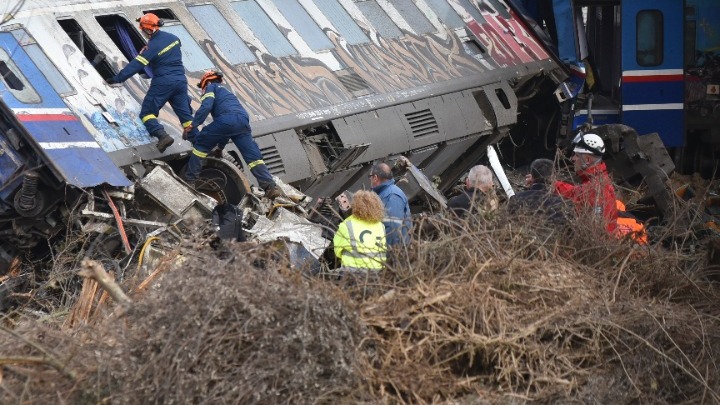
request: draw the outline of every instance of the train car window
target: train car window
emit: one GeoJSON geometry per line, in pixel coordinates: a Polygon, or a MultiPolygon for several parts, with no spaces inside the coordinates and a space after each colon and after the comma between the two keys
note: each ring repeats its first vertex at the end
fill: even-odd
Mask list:
{"type": "Polygon", "coordinates": [[[431,33],[435,31],[434,27],[417,7],[412,0],[395,0],[391,3],[405,19],[415,32],[419,35],[431,33]]]}
{"type": "Polygon", "coordinates": [[[63,29],[84,55],[103,78],[106,79],[113,77],[116,73],[112,67],[108,62],[106,58],[102,58],[98,49],[94,43],[78,23],[73,19],[62,19],[57,21],[63,29]]]}
{"type": "Polygon", "coordinates": [[[234,10],[238,13],[240,17],[252,31],[257,38],[261,41],[271,55],[281,57],[298,54],[295,49],[274,23],[257,3],[255,0],[244,0],[231,3],[234,10]]]}
{"type": "Polygon", "coordinates": [[[37,44],[33,38],[23,29],[12,30],[12,35],[16,38],[30,58],[45,76],[48,80],[53,88],[59,95],[64,96],[75,94],[75,90],[67,80],[37,44]]]}
{"type": "Polygon", "coordinates": [[[364,0],[362,1],[357,1],[356,5],[371,23],[381,37],[386,38],[397,38],[403,35],[397,26],[379,5],[375,0],[364,0]]]}
{"type": "Polygon", "coordinates": [[[97,16],[96,19],[106,33],[124,55],[128,61],[132,60],[146,44],[135,26],[126,19],[118,15],[107,15],[105,16],[97,16]]]}
{"type": "Polygon", "coordinates": [[[241,38],[220,13],[214,5],[208,4],[207,5],[189,6],[189,10],[219,48],[225,58],[233,65],[254,62],[256,59],[253,53],[241,38]],[[213,22],[207,25],[208,20],[213,22]]]}
{"type": "Polygon", "coordinates": [[[329,40],[327,36],[319,27],[297,0],[272,0],[272,1],[288,21],[313,51],[317,51],[326,50],[334,47],[333,43],[329,40]]]}
{"type": "Polygon", "coordinates": [[[663,61],[663,50],[664,42],[663,38],[664,34],[663,29],[663,16],[661,11],[657,10],[645,10],[638,12],[636,18],[636,58],[638,65],[645,67],[649,67],[661,65],[663,61]]]}
{"type": "Polygon", "coordinates": [[[32,86],[27,78],[23,75],[21,71],[11,58],[5,49],[0,47],[0,76],[5,86],[16,99],[25,104],[37,104],[41,102],[40,96],[32,86]]]}
{"type": "Polygon", "coordinates": [[[457,0],[462,6],[467,13],[471,15],[478,24],[482,24],[486,22],[485,18],[482,15],[478,9],[474,6],[473,6],[469,0],[457,0]]]}
{"type": "Polygon", "coordinates": [[[462,19],[446,0],[427,0],[429,5],[439,18],[447,27],[452,29],[463,28],[465,27],[465,23],[462,19]]]}
{"type": "Polygon", "coordinates": [[[366,43],[370,41],[354,20],[337,0],[315,0],[315,3],[323,12],[332,23],[339,33],[349,44],[354,45],[366,43]]]}

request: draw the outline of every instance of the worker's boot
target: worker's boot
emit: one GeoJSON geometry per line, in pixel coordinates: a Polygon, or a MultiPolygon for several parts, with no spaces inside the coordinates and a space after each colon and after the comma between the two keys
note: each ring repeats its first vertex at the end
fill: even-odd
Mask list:
{"type": "Polygon", "coordinates": [[[150,135],[159,139],[156,145],[159,151],[162,153],[170,146],[174,143],[174,138],[167,133],[163,128],[159,130],[155,131],[150,135]]]}
{"type": "Polygon", "coordinates": [[[265,197],[271,200],[273,200],[278,197],[284,196],[284,194],[281,189],[280,187],[275,184],[271,185],[265,189],[265,197]]]}

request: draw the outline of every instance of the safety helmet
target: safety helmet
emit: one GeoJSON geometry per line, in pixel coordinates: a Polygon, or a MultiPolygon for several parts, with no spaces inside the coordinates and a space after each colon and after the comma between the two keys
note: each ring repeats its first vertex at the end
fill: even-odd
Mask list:
{"type": "Polygon", "coordinates": [[[157,16],[153,13],[146,13],[141,17],[136,20],[139,24],[139,28],[142,30],[146,29],[154,31],[160,27],[164,25],[164,21],[157,16]]]}
{"type": "Polygon", "coordinates": [[[222,81],[223,75],[221,72],[212,70],[205,73],[197,84],[199,88],[204,90],[207,85],[211,82],[218,81],[222,81]]]}
{"type": "Polygon", "coordinates": [[[605,152],[605,146],[604,142],[601,137],[596,134],[588,133],[584,134],[580,132],[573,141],[574,148],[573,151],[575,153],[592,154],[596,156],[602,156],[605,152]]]}

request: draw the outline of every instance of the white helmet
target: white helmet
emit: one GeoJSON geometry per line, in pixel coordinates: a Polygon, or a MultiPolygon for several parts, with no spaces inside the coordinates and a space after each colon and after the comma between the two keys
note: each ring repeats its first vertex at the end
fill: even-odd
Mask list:
{"type": "Polygon", "coordinates": [[[573,141],[574,147],[573,152],[576,153],[592,154],[596,156],[602,156],[605,151],[605,146],[604,142],[601,137],[595,134],[589,133],[585,134],[579,133],[573,141]]]}

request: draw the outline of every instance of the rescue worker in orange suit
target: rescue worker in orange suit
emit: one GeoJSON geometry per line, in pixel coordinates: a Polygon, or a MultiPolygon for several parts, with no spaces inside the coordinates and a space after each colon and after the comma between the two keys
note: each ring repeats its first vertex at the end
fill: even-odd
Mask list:
{"type": "Polygon", "coordinates": [[[648,236],[644,226],[636,217],[626,211],[626,205],[620,200],[616,200],[616,205],[618,212],[617,227],[616,232],[618,237],[622,238],[628,235],[635,242],[640,245],[644,246],[648,245],[648,236]]]}
{"type": "Polygon", "coordinates": [[[223,77],[222,73],[215,71],[205,73],[198,84],[202,91],[201,103],[190,125],[184,130],[188,140],[193,143],[193,149],[188,162],[184,176],[185,181],[194,188],[202,168],[203,161],[216,145],[222,150],[229,140],[233,142],[241,154],[250,170],[257,180],[258,184],[265,192],[266,197],[273,199],[283,194],[273,179],[264,161],[260,150],[252,135],[248,114],[238,99],[229,89],[222,85],[223,77]],[[210,113],[214,120],[195,135],[196,129],[199,125],[203,124],[210,113]]]}
{"type": "Polygon", "coordinates": [[[555,189],[558,194],[573,201],[579,214],[598,219],[610,234],[614,234],[617,226],[618,211],[616,205],[615,191],[602,158],[605,151],[605,144],[600,136],[590,133],[584,134],[580,133],[573,141],[574,146],[572,159],[576,173],[582,182],[579,186],[560,181],[555,182],[555,189]]]}
{"type": "Polygon", "coordinates": [[[341,262],[341,272],[360,273],[369,271],[376,272],[382,269],[386,262],[386,255],[387,247],[385,226],[382,221],[385,213],[384,208],[379,196],[373,192],[362,190],[353,195],[352,206],[352,214],[341,223],[333,239],[333,246],[335,255],[341,262]]]}
{"type": "Polygon", "coordinates": [[[152,78],[149,90],[143,100],[140,112],[140,118],[150,135],[158,139],[157,148],[161,153],[174,143],[174,139],[169,135],[158,121],[158,115],[163,106],[168,102],[179,119],[183,128],[190,126],[192,119],[192,111],[187,86],[188,85],[182,60],[181,45],[179,38],[173,34],[159,30],[164,22],[152,13],[147,13],[138,19],[140,29],[148,39],[147,46],[126,66],[115,76],[107,80],[108,84],[122,83],[148,66],[152,69],[152,78]]]}

